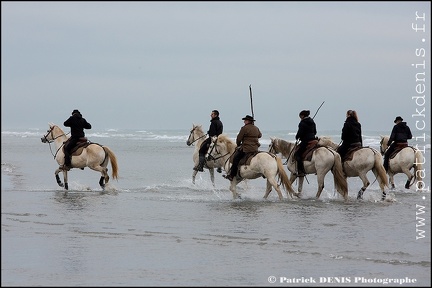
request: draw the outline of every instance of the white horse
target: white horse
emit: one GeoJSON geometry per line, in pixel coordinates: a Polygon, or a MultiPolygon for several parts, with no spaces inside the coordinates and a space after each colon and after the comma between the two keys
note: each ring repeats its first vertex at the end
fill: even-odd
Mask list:
{"type": "MultiPolygon", "coordinates": [[[[195,165],[194,167],[198,166],[199,158],[199,150],[203,142],[207,139],[207,134],[203,133],[202,125],[197,125],[193,124],[188,138],[186,142],[187,145],[190,146],[195,143],[195,149],[193,155],[193,160],[195,165]]],[[[215,186],[214,168],[220,169],[223,165],[219,165],[213,161],[206,159],[204,167],[209,170],[212,184],[215,186]]],[[[195,184],[195,179],[198,172],[199,171],[193,170],[192,177],[192,183],[195,184]]],[[[217,170],[220,171],[222,170],[217,170]]]]}
{"type": "MultiPolygon", "coordinates": [[[[261,151],[253,156],[249,164],[239,166],[239,172],[235,178],[230,182],[230,190],[232,193],[234,199],[241,197],[236,190],[236,185],[244,179],[255,179],[259,177],[263,177],[267,179],[266,191],[264,197],[265,200],[271,191],[273,186],[277,192],[280,200],[283,199],[282,193],[278,184],[275,178],[277,175],[288,197],[293,195],[298,196],[292,189],[291,184],[285,171],[281,159],[275,155],[264,151],[261,151]]],[[[236,149],[236,143],[230,139],[226,134],[220,134],[222,135],[212,137],[211,143],[205,158],[214,160],[218,164],[223,166],[226,173],[228,174],[231,166],[232,165],[229,160],[236,149]]]]}
{"type": "MultiPolygon", "coordinates": [[[[326,174],[331,170],[333,174],[335,189],[341,194],[345,201],[348,200],[348,186],[346,178],[344,175],[340,155],[332,149],[327,147],[320,147],[313,151],[312,157],[310,161],[304,161],[304,166],[306,174],[317,174],[318,188],[316,196],[317,200],[319,198],[324,187],[324,179],[326,174]]],[[[271,141],[268,151],[276,154],[281,153],[287,160],[287,167],[291,174],[290,180],[292,184],[297,177],[296,172],[297,168],[294,156],[294,149],[296,145],[295,143],[289,142],[282,139],[270,137],[271,141]]],[[[304,177],[299,177],[298,193],[301,193],[303,184],[304,177]]]]}
{"type": "MultiPolygon", "coordinates": [[[[404,173],[408,178],[405,185],[405,189],[409,189],[411,185],[417,181],[416,188],[421,190],[424,186],[423,178],[424,176],[424,172],[422,166],[425,162],[422,152],[418,149],[412,146],[408,146],[399,151],[393,158],[389,159],[389,168],[387,172],[389,176],[389,180],[391,184],[391,188],[394,189],[395,188],[394,179],[394,175],[400,173],[404,173]],[[412,168],[414,168],[414,174],[410,173],[412,168]]],[[[383,156],[388,148],[388,144],[389,136],[381,136],[380,147],[380,151],[383,156]]]]}
{"type": "MultiPolygon", "coordinates": [[[[346,177],[358,177],[363,181],[363,186],[358,192],[357,199],[362,199],[365,191],[370,184],[366,174],[371,170],[375,176],[378,181],[380,188],[382,192],[382,200],[385,200],[386,195],[385,188],[388,184],[387,176],[383,164],[383,160],[380,154],[376,149],[369,147],[362,147],[359,149],[354,151],[352,155],[348,160],[343,162],[343,169],[346,177]]],[[[327,146],[333,148],[335,151],[339,145],[335,143],[328,137],[320,137],[319,140],[318,145],[323,146],[327,146]]]]}
{"type": "MultiPolygon", "coordinates": [[[[100,172],[102,175],[99,181],[99,185],[104,189],[109,180],[108,170],[107,168],[108,162],[111,162],[112,174],[113,179],[118,179],[118,168],[116,156],[108,147],[95,143],[91,143],[87,146],[84,146],[84,148],[80,148],[72,153],[71,162],[73,168],[79,168],[84,169],[84,167],[88,167],[93,170],[100,172]]],[[[61,167],[64,163],[64,153],[63,148],[64,144],[69,137],[67,136],[59,126],[53,124],[49,124],[49,130],[47,130],[47,134],[40,139],[44,143],[50,143],[54,142],[56,151],[53,155],[60,167],[55,172],[56,181],[60,187],[64,187],[68,191],[68,180],[67,171],[61,167]],[[58,174],[61,170],[63,172],[64,180],[64,184],[62,183],[58,174]]]]}

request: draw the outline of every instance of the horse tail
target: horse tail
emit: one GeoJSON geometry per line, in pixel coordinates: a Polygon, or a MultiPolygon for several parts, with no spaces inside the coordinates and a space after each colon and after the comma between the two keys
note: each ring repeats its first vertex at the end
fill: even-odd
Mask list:
{"type": "Polygon", "coordinates": [[[335,187],[338,192],[343,196],[346,201],[348,197],[348,186],[347,179],[344,174],[343,169],[341,158],[339,154],[335,152],[335,153],[332,152],[334,156],[335,161],[333,166],[332,168],[332,172],[334,179],[335,187]]]}
{"type": "Polygon", "coordinates": [[[424,186],[423,178],[424,174],[423,175],[424,172],[422,166],[422,165],[424,162],[425,164],[424,159],[422,152],[418,149],[414,149],[415,153],[414,172],[414,176],[417,181],[418,185],[417,183],[416,189],[422,189],[424,186]]]}
{"type": "Polygon", "coordinates": [[[279,179],[281,182],[284,189],[289,192],[291,197],[295,193],[289,180],[289,178],[285,170],[282,162],[280,158],[278,157],[276,157],[277,164],[278,168],[278,175],[279,179]]]}
{"type": "Polygon", "coordinates": [[[117,159],[115,155],[112,150],[108,147],[106,146],[102,146],[105,152],[107,153],[111,163],[112,173],[113,180],[114,179],[118,179],[118,166],[117,159]]]}
{"type": "Polygon", "coordinates": [[[381,155],[380,155],[378,151],[373,150],[374,154],[374,166],[373,171],[377,179],[378,179],[379,185],[382,191],[384,191],[384,189],[387,185],[388,188],[388,181],[387,174],[383,165],[383,159],[381,155]]]}

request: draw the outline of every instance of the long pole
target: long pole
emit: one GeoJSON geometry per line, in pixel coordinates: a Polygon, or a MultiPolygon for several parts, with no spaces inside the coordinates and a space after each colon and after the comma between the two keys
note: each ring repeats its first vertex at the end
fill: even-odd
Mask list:
{"type": "Polygon", "coordinates": [[[254,118],[253,103],[252,96],[252,92],[251,85],[249,86],[250,94],[251,109],[252,117],[254,118]]]}
{"type": "Polygon", "coordinates": [[[326,101],[323,101],[322,104],[321,104],[312,118],[313,120],[324,103],[326,101]]]}

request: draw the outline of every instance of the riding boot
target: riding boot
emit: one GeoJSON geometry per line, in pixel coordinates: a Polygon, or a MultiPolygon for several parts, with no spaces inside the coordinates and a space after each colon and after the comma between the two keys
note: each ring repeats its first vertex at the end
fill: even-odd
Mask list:
{"type": "Polygon", "coordinates": [[[388,158],[384,158],[384,162],[383,165],[386,172],[388,171],[389,166],[389,162],[388,158]]]}
{"type": "Polygon", "coordinates": [[[71,164],[71,156],[69,154],[65,154],[65,158],[64,165],[65,168],[69,168],[70,169],[72,165],[71,164]]]}
{"type": "Polygon", "coordinates": [[[301,160],[299,161],[297,161],[297,176],[300,177],[301,177],[305,176],[306,172],[305,174],[304,164],[303,166],[303,161],[301,160]]]}
{"type": "Polygon", "coordinates": [[[195,171],[199,171],[201,172],[205,171],[203,169],[205,161],[205,156],[200,155],[199,157],[199,161],[198,165],[194,168],[195,171]]]}

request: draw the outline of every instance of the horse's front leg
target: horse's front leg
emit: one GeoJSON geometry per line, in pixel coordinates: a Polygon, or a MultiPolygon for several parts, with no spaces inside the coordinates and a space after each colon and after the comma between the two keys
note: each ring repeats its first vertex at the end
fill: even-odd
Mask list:
{"type": "Polygon", "coordinates": [[[236,189],[237,181],[234,177],[233,181],[231,181],[230,186],[230,191],[232,192],[233,198],[234,199],[241,199],[241,196],[237,193],[236,189]]]}
{"type": "Polygon", "coordinates": [[[63,171],[61,169],[57,169],[55,172],[55,177],[57,182],[60,187],[64,187],[64,184],[62,183],[58,174],[61,172],[59,171],[63,171]]]}
{"type": "Polygon", "coordinates": [[[214,172],[214,168],[209,168],[210,176],[213,187],[215,187],[215,179],[214,172]]]}
{"type": "Polygon", "coordinates": [[[199,171],[193,170],[192,177],[192,183],[195,184],[195,179],[198,172],[199,171]]]}

